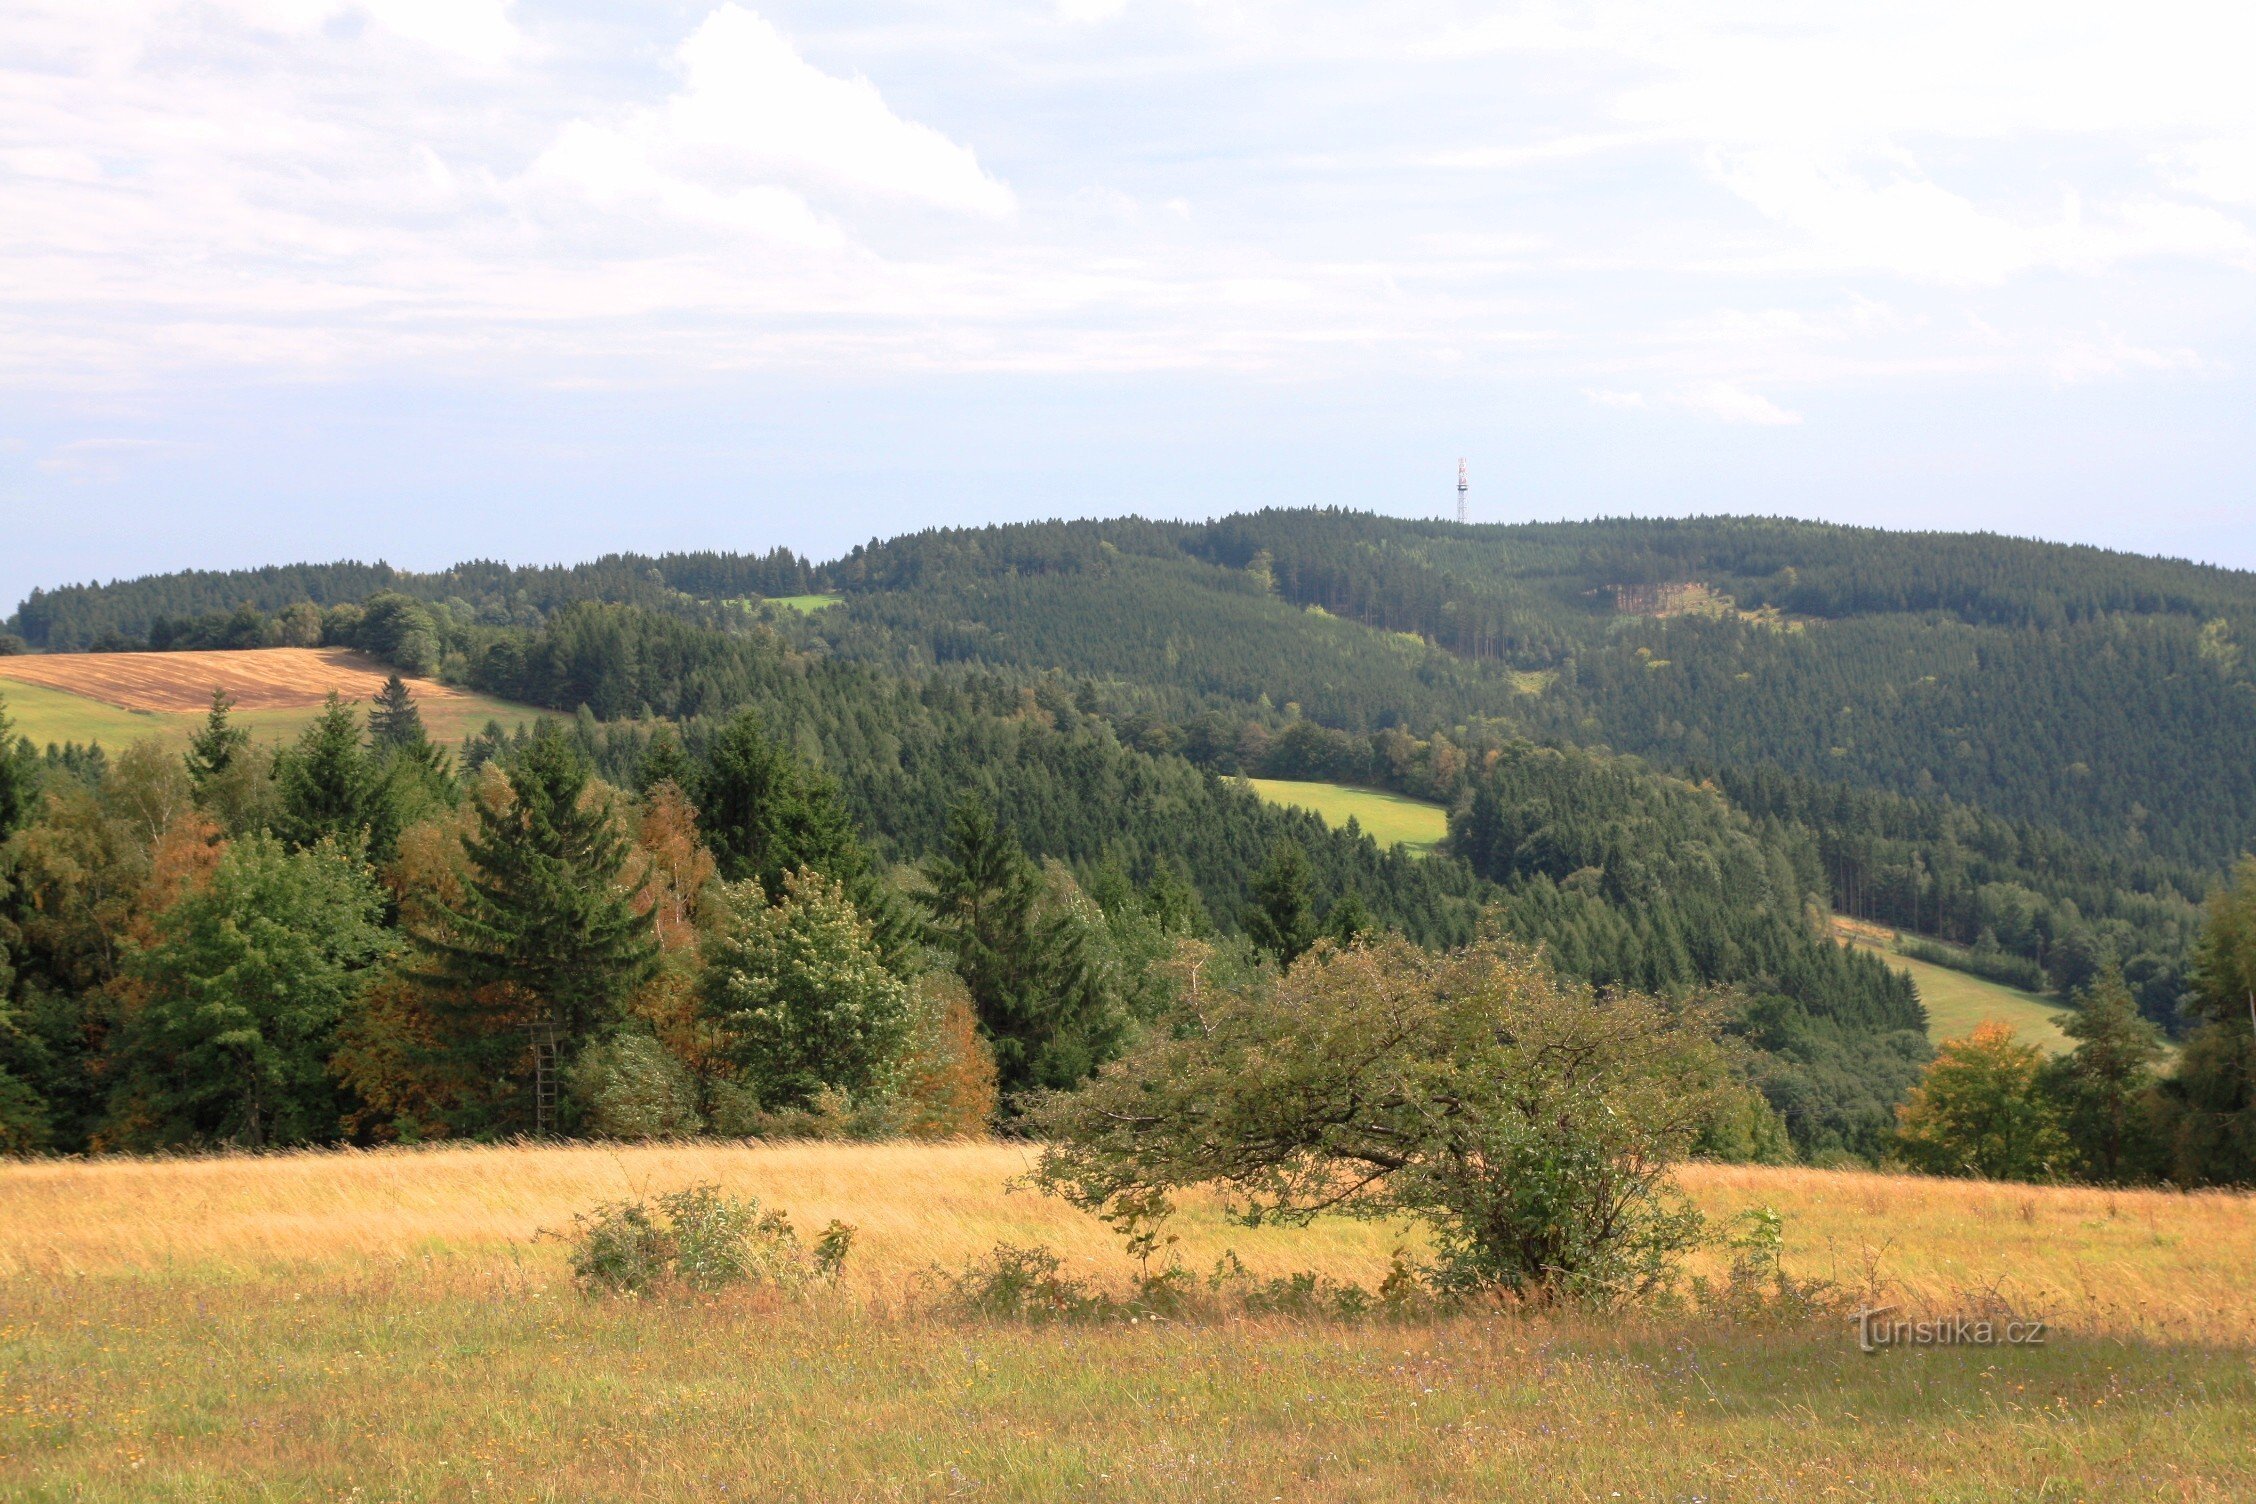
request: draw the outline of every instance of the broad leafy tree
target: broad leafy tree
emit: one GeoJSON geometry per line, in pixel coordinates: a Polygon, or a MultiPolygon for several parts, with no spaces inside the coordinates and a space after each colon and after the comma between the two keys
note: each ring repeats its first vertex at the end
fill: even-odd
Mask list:
{"type": "Polygon", "coordinates": [[[1045,1186],[1145,1238],[1183,1190],[1210,1183],[1224,1189],[1235,1212],[1255,1222],[1301,1223],[1326,1212],[1377,1219],[1410,1216],[1429,1227],[1444,1284],[1510,1290],[1529,1298],[1611,1299],[1660,1282],[1697,1237],[1700,1219],[1668,1194],[1669,1171],[1740,1096],[1706,1010],[1626,994],[1603,997],[1557,977],[1538,956],[1510,944],[1486,943],[1442,956],[1392,937],[1346,952],[1319,945],[1274,984],[1186,993],[1181,1010],[1079,1093],[1044,1099],[1031,1116],[1046,1145],[1036,1176],[1045,1186]]]}
{"type": "Polygon", "coordinates": [[[915,1021],[907,985],[887,967],[876,936],[837,883],[808,869],[785,877],[783,893],[773,905],[748,884],[724,890],[721,916],[705,948],[704,1011],[724,1053],[765,1109],[807,1107],[828,1089],[854,1099],[885,1096],[898,1085],[915,1021]]]}
{"type": "Polygon", "coordinates": [[[2065,1173],[2072,1155],[2055,1102],[2042,1086],[2043,1054],[2034,1046],[2016,1042],[2008,1025],[1986,1022],[1967,1037],[1945,1042],[1910,1097],[1899,1107],[1895,1152],[1908,1167],[1925,1173],[2002,1180],[2037,1180],[2065,1173]]]}
{"type": "Polygon", "coordinates": [[[120,1077],[113,1099],[111,1138],[128,1146],[231,1142],[251,1147],[330,1141],[341,1129],[341,1103],[329,1069],[339,1026],[373,967],[394,944],[381,922],[384,901],[372,875],[353,853],[329,844],[294,853],[268,837],[252,836],[231,845],[206,888],[192,892],[157,919],[155,942],[135,956],[126,968],[132,996],[117,1054],[120,1077]]]}

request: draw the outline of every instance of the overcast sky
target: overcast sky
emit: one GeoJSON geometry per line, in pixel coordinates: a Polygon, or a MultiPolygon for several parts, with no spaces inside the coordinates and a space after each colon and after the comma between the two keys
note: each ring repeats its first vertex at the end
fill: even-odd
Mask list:
{"type": "Polygon", "coordinates": [[[1278,503],[1443,513],[1465,456],[1478,520],[1752,510],[1923,528],[1987,528],[2256,566],[2252,291],[2256,291],[2256,27],[2244,5],[1897,3],[1285,4],[1108,0],[713,5],[707,0],[4,0],[0,42],[0,612],[36,583],[348,555],[426,568],[470,556],[569,560],[616,548],[839,549],[916,526],[1069,514],[1203,515],[1278,503]]]}

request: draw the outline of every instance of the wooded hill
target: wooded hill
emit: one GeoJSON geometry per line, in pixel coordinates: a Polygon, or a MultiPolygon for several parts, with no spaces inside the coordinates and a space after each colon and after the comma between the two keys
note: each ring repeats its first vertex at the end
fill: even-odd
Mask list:
{"type": "MultiPolygon", "coordinates": [[[[350,564],[175,575],[34,594],[9,625],[34,649],[335,642],[575,717],[575,735],[608,779],[642,782],[655,720],[674,720],[693,763],[721,717],[748,706],[800,760],[829,774],[880,861],[913,861],[933,850],[960,795],[979,793],[1031,854],[1063,860],[1092,890],[1181,880],[1220,930],[1235,930],[1282,842],[1305,853],[1316,916],[1346,903],[1428,945],[1463,940],[1486,905],[1583,976],[1656,988],[1729,983],[1747,994],[1741,1029],[1769,1053],[1767,1088],[1803,1145],[1869,1149],[1925,1051],[1917,1006],[1898,977],[1824,939],[1809,915],[1825,905],[1964,944],[2021,983],[2073,990],[2113,959],[2153,1018],[2174,1019],[2202,895],[2256,831],[2256,696],[2240,646],[2256,616],[2256,578],[2232,571],[1986,536],[1905,535],[1763,519],[1471,527],[1334,512],[1267,512],[1203,525],[1121,520],[937,531],[865,546],[826,566],[776,553],[617,556],[569,569],[470,564],[432,575],[350,564]],[[1221,776],[1239,773],[1360,783],[1436,800],[1456,811],[1449,853],[1421,862],[1259,801],[1221,776]],[[818,589],[845,602],[807,617],[757,603],[818,589]]],[[[493,737],[467,749],[472,764],[513,750],[493,737]]]]}

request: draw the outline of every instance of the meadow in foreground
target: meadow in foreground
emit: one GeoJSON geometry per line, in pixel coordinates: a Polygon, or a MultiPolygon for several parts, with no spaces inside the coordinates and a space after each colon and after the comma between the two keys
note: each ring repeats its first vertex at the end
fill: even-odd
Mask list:
{"type": "MultiPolygon", "coordinates": [[[[0,1495],[33,1499],[868,1499],[2247,1498],[2256,1487],[2256,1300],[2243,1276],[2256,1252],[2256,1204],[2244,1197],[2015,1187],[1812,1171],[1693,1167],[1685,1188],[1713,1219],[1767,1205],[1785,1217],[1787,1266],[1923,1312],[2005,1305],[2054,1323],[2045,1346],[1860,1352],[1846,1323],[1746,1323],[1668,1310],[1618,1316],[1488,1314],[1425,1322],[1293,1318],[1037,1326],[961,1315],[933,1276],[1005,1241],[1053,1246],[1084,1279],[1124,1286],[1132,1267],[1095,1221],[1008,1184],[1030,1161],[1019,1147],[968,1145],[460,1149],[202,1160],[21,1164],[0,1169],[0,1495]],[[803,1229],[838,1216],[861,1230],[844,1282],[791,1303],[761,1292],[590,1301],[571,1285],[558,1232],[592,1202],[710,1182],[788,1209],[803,1229]]],[[[1375,1283],[1402,1234],[1366,1223],[1248,1232],[1195,1205],[1181,1218],[1181,1257],[1199,1271],[1231,1247],[1259,1274],[1305,1269],[1375,1283]]]]}

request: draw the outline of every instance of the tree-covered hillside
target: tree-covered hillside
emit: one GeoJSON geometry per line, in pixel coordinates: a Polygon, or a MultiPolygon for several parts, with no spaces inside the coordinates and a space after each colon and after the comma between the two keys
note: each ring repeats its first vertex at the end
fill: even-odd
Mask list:
{"type": "MultiPolygon", "coordinates": [[[[868,545],[823,566],[787,554],[612,556],[585,566],[524,569],[478,562],[431,575],[349,564],[161,577],[35,594],[10,624],[36,650],[335,643],[566,716],[577,753],[614,788],[698,787],[723,764],[741,712],[833,797],[873,864],[845,874],[883,922],[918,870],[985,828],[1118,916],[1124,903],[1288,954],[1318,934],[1391,927],[1428,946],[1463,943],[1484,913],[1590,980],[1649,989],[1733,988],[1735,1028],[1761,1050],[1763,1084],[1802,1146],[1873,1153],[1924,1051],[1918,1006],[1899,977],[1825,934],[1828,908],[1949,942],[1955,962],[2067,998],[2118,969],[2147,1016],[2172,1025],[2191,986],[2201,898],[2256,834],[2256,691],[2240,646],[2256,621],[2256,581],[2235,572],[1992,537],[1902,535],[1762,519],[1466,527],[1333,512],[1269,512],[1203,524],[1115,521],[936,531],[868,545]],[[1254,798],[1236,775],[1332,780],[1430,799],[1454,814],[1447,850],[1423,861],[1254,798]],[[756,604],[818,588],[845,602],[811,617],[756,604]]],[[[59,849],[33,829],[63,789],[90,830],[120,749],[16,750],[22,850],[59,849]]],[[[23,1009],[60,1007],[79,973],[18,943],[9,961],[23,1009]]],[[[528,745],[495,729],[431,787],[516,765],[528,745]]],[[[11,922],[22,937],[54,929],[29,910],[11,922]]]]}

